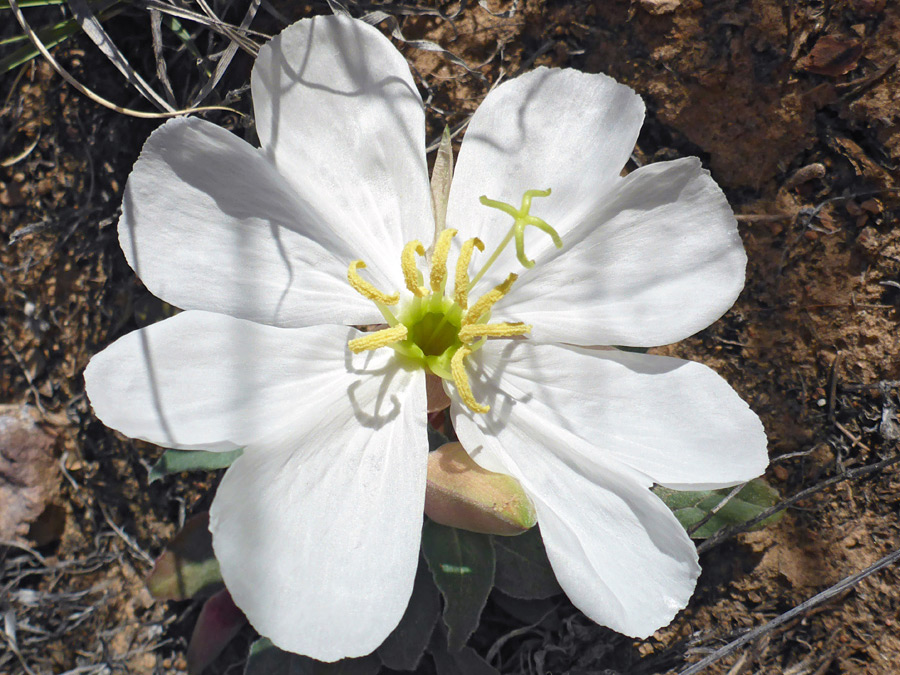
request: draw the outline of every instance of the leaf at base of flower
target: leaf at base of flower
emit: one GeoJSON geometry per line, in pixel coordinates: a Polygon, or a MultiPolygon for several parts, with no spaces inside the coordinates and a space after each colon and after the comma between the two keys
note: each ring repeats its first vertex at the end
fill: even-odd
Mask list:
{"type": "Polygon", "coordinates": [[[440,614],[440,601],[439,592],[424,559],[420,559],[413,590],[408,607],[399,624],[377,650],[377,654],[385,666],[397,670],[415,670],[430,640],[440,614]]]}
{"type": "Polygon", "coordinates": [[[213,554],[211,535],[208,528],[210,516],[206,511],[187,520],[182,530],[176,534],[164,552],[157,560],[146,580],[146,584],[153,597],[159,600],[185,600],[200,594],[210,595],[222,587],[222,579],[218,563],[213,554]]]}
{"type": "MultiPolygon", "coordinates": [[[[778,502],[780,498],[776,490],[761,479],[754,479],[726,503],[707,521],[690,535],[696,539],[707,539],[725,527],[747,522],[778,502]]],[[[657,486],[652,491],[664,501],[687,530],[700,522],[727,497],[733,488],[725,488],[708,491],[679,491],[657,486]]],[[[783,514],[778,512],[750,529],[756,530],[776,522],[783,514]]]]}
{"type": "Polygon", "coordinates": [[[423,530],[422,550],[437,586],[444,598],[443,622],[447,626],[450,651],[457,651],[462,648],[479,623],[481,613],[494,582],[495,562],[494,551],[491,536],[448,527],[426,520],[423,530]]]}
{"type": "Polygon", "coordinates": [[[194,628],[186,654],[188,675],[198,675],[218,657],[228,644],[240,631],[247,622],[245,615],[234,603],[227,590],[223,589],[211,597],[204,603],[194,628]]]}
{"type": "Polygon", "coordinates": [[[546,554],[538,526],[516,537],[494,537],[494,549],[496,557],[495,587],[511,597],[528,600],[547,598],[562,592],[546,554]]]}
{"type": "Polygon", "coordinates": [[[284,651],[277,648],[266,638],[260,638],[251,646],[243,675],[375,675],[381,667],[381,662],[375,654],[357,658],[345,659],[331,663],[317,661],[308,657],[284,651]]]}
{"type": "Polygon", "coordinates": [[[162,456],[151,469],[148,475],[149,483],[152,483],[170,474],[188,471],[211,471],[229,467],[244,451],[240,449],[228,452],[210,452],[195,450],[186,451],[169,449],[165,451],[162,456]]]}
{"type": "Polygon", "coordinates": [[[446,631],[440,628],[435,631],[430,647],[430,652],[434,661],[437,675],[499,675],[499,671],[489,664],[472,648],[466,647],[453,651],[448,648],[446,631]]]}

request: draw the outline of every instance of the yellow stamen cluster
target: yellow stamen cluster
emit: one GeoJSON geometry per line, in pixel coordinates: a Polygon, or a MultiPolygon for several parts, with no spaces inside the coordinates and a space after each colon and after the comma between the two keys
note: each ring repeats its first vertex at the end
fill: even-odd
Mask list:
{"type": "Polygon", "coordinates": [[[477,238],[469,239],[462,244],[456,267],[456,274],[452,298],[446,296],[447,261],[456,229],[444,229],[437,238],[431,258],[429,280],[430,290],[424,286],[424,278],[416,263],[416,256],[425,257],[425,250],[420,241],[414,240],[406,244],[401,254],[401,267],[406,287],[415,298],[403,306],[398,317],[394,317],[386,307],[399,303],[399,294],[384,293],[362,279],[357,270],[366,268],[362,260],[353,261],[348,270],[348,279],[352,287],[365,297],[375,302],[389,320],[390,327],[363,335],[348,342],[349,349],[356,353],[390,346],[402,355],[416,359],[430,371],[453,381],[461,399],[475,413],[487,413],[491,407],[480,403],[474,398],[464,361],[489,338],[507,338],[530,333],[531,326],[520,323],[488,323],[491,308],[508,293],[518,276],[513,274],[468,307],[468,291],[471,284],[468,269],[475,249],[484,250],[484,244],[477,238]],[[424,345],[416,342],[418,335],[426,334],[424,345]]]}

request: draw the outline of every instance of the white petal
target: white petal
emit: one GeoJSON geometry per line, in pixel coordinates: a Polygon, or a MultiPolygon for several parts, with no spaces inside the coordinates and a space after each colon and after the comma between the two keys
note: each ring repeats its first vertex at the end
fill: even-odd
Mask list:
{"type": "Polygon", "coordinates": [[[687,604],[700,571],[694,546],[676,518],[634,473],[612,461],[587,457],[593,448],[565,430],[546,427],[530,416],[530,406],[515,402],[501,423],[496,415],[474,416],[453,403],[454,423],[461,442],[479,463],[517,477],[534,502],[546,549],[556,577],[573,603],[594,621],[630,636],[645,638],[667,623],[687,604]]]}
{"type": "Polygon", "coordinates": [[[427,449],[424,377],[421,372],[407,372],[391,366],[389,349],[368,354],[365,370],[317,385],[312,395],[295,408],[297,423],[291,435],[271,438],[259,446],[252,446],[228,469],[215,497],[209,518],[214,548],[227,587],[256,630],[283,649],[326,661],[364,655],[376,649],[400,621],[409,600],[416,571],[423,516],[427,449]]]}
{"type": "Polygon", "coordinates": [[[225,130],[199,119],[175,119],[158,128],[149,138],[127,182],[119,226],[120,243],[127,260],[152,293],[180,308],[209,310],[280,326],[314,325],[320,323],[362,324],[380,321],[377,310],[349,287],[346,277],[348,263],[356,256],[330,231],[316,210],[303,200],[259,151],[225,130]]]}
{"type": "MultiPolygon", "coordinates": [[[[340,16],[321,16],[295,23],[261,48],[250,79],[258,133],[262,147],[301,194],[328,216],[330,226],[357,249],[356,257],[364,259],[376,276],[391,280],[397,287],[403,287],[398,257],[405,242],[419,238],[428,247],[434,228],[424,150],[425,146],[423,105],[405,59],[380,32],[368,24],[340,16]]],[[[398,288],[383,288],[388,293],[398,288]]]]}
{"type": "MultiPolygon", "coordinates": [[[[596,207],[615,182],[633,150],[643,120],[644,104],[636,93],[607,76],[570,70],[540,68],[502,84],[489,93],[472,117],[459,152],[448,205],[448,226],[458,228],[462,239],[477,235],[486,244],[486,253],[490,255],[513,223],[510,216],[479,204],[482,195],[518,206],[526,189],[553,189],[550,197],[533,199],[531,213],[545,220],[563,236],[582,221],[586,212],[596,207]]],[[[493,285],[510,273],[522,271],[510,245],[485,278],[484,286],[493,285]]],[[[527,255],[531,258],[552,245],[548,236],[530,227],[525,238],[527,255]]],[[[472,263],[473,274],[479,267],[478,256],[472,263]]]]}
{"type": "Polygon", "coordinates": [[[522,275],[508,297],[497,305],[496,315],[533,324],[532,339],[590,345],[652,346],[676,342],[710,325],[731,307],[743,287],[747,260],[734,216],[722,192],[695,157],[645,166],[628,175],[598,208],[564,242],[564,248],[537,258],[535,267],[522,275]]]}
{"type": "Polygon", "coordinates": [[[551,430],[562,429],[589,444],[591,458],[611,458],[643,474],[657,483],[676,489],[709,489],[734,485],[761,475],[768,463],[766,434],[758,417],[722,377],[702,364],[673,358],[611,350],[597,350],[533,343],[527,341],[489,342],[472,358],[473,390],[483,387],[505,394],[494,393],[495,401],[486,400],[500,415],[508,408],[511,418],[502,433],[509,433],[526,409],[528,422],[551,430]]]}
{"type": "Polygon", "coordinates": [[[347,341],[359,332],[341,326],[318,326],[295,329],[276,328],[207,312],[188,311],[120,338],[92,359],[85,371],[86,390],[96,415],[106,424],[128,436],[172,448],[228,451],[253,443],[281,428],[292,428],[297,422],[298,411],[319,401],[321,388],[355,377],[346,362],[347,341]]]}

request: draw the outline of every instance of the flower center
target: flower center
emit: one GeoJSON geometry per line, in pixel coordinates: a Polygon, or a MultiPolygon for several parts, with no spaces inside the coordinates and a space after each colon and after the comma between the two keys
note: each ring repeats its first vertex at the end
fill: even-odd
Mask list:
{"type": "Polygon", "coordinates": [[[524,232],[526,225],[532,225],[547,233],[559,249],[562,245],[559,236],[547,223],[529,214],[532,196],[549,196],[550,191],[529,190],[524,195],[519,210],[505,203],[481,197],[482,204],[504,211],[514,218],[513,226],[475,277],[470,279],[468,271],[475,248],[484,251],[484,244],[476,237],[463,242],[457,261],[454,289],[447,289],[447,263],[452,240],[458,234],[456,229],[445,229],[440,232],[432,252],[428,287],[417,265],[417,256],[425,258],[425,250],[421,242],[414,240],[406,244],[401,254],[401,267],[406,287],[413,297],[404,302],[396,314],[389,308],[400,303],[400,293],[389,294],[382,292],[361,277],[358,270],[367,267],[362,260],[353,261],[348,268],[348,281],[357,292],[375,303],[388,323],[388,327],[350,340],[347,346],[355,353],[387,347],[431,373],[454,382],[463,402],[474,412],[485,413],[491,408],[475,401],[464,365],[466,358],[482,346],[488,338],[514,337],[529,333],[532,326],[521,323],[490,322],[491,309],[510,289],[518,277],[513,273],[469,306],[468,293],[487,271],[510,241],[515,239],[517,257],[525,268],[535,266],[524,254],[524,232]]]}

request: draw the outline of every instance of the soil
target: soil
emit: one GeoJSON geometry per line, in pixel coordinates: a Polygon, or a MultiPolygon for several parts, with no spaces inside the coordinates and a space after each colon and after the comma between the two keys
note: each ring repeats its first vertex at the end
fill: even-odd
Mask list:
{"type": "MultiPolygon", "coordinates": [[[[698,155],[725,191],[737,215],[749,259],[745,291],[724,319],[682,343],[653,351],[705,362],[724,376],[763,418],[773,459],[766,478],[786,497],[900,452],[900,192],[900,5],[882,0],[739,0],[530,1],[499,3],[442,6],[443,15],[407,4],[381,7],[397,16],[404,38],[432,40],[470,65],[468,72],[442,54],[401,43],[426,97],[430,139],[461,125],[494,83],[541,64],[608,73],[638,91],[647,102],[648,117],[630,165],[698,155]]],[[[117,436],[93,417],[83,391],[82,372],[91,356],[120,335],[162,318],[169,310],[147,292],[125,263],[114,233],[122,188],[143,141],[159,121],[138,120],[100,107],[72,89],[44,61],[33,61],[0,79],[0,337],[0,402],[35,406],[44,428],[56,436],[61,471],[50,530],[33,525],[30,539],[0,551],[0,605],[5,621],[0,648],[0,673],[183,673],[185,645],[200,607],[195,603],[155,603],[142,583],[150,564],[187,516],[208,507],[218,474],[183,474],[149,485],[146,472],[162,450],[117,436]]],[[[628,639],[592,624],[562,598],[527,604],[494,594],[471,644],[484,656],[503,637],[493,663],[506,673],[658,673],[676,671],[900,548],[900,478],[895,465],[831,484],[792,505],[777,525],[728,539],[702,552],[704,572],[691,603],[672,624],[644,642],[628,639]]],[[[900,672],[900,570],[889,567],[718,661],[708,673],[881,674],[900,672]]],[[[80,35],[53,51],[81,82],[122,105],[148,110],[89,40],[80,35]]],[[[105,24],[137,69],[150,81],[155,70],[149,21],[140,9],[129,9],[105,24]]],[[[250,58],[240,53],[211,99],[247,111],[250,58]]],[[[210,670],[237,673],[253,633],[248,628],[210,670]]],[[[197,78],[184,57],[171,75],[177,99],[185,98],[197,78]]],[[[251,138],[246,119],[223,111],[204,116],[251,138]]],[[[273,6],[291,20],[329,9],[277,1],[273,6]]],[[[263,11],[253,28],[273,34],[281,24],[263,11]]],[[[40,9],[28,15],[38,26],[60,15],[40,9]]],[[[4,18],[0,38],[19,33],[14,21],[4,18]]],[[[242,12],[232,10],[225,17],[239,24],[242,12]]]]}

